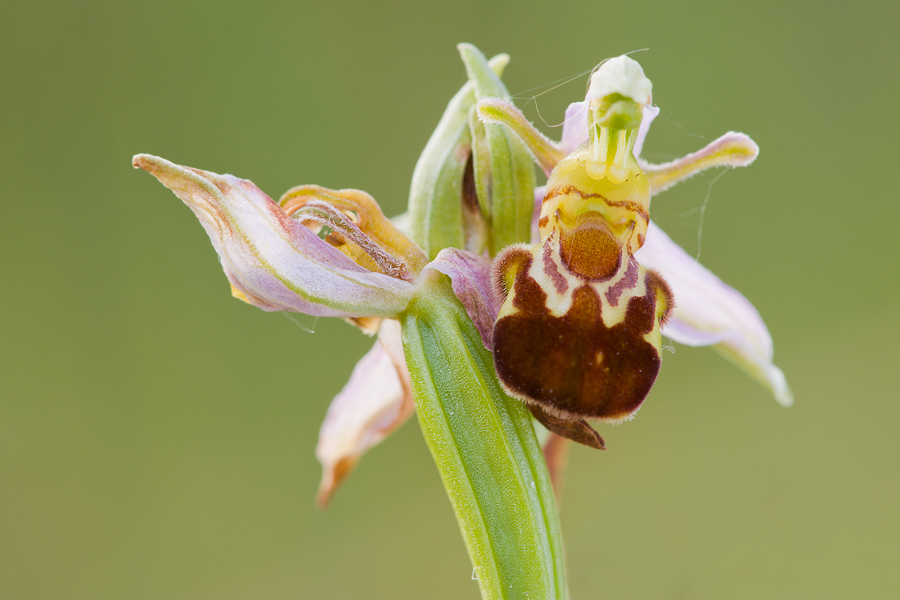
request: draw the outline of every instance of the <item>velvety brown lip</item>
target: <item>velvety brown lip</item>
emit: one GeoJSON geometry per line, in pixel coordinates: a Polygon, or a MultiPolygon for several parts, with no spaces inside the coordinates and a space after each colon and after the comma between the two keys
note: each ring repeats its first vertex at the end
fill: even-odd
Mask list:
{"type": "Polygon", "coordinates": [[[521,290],[529,300],[522,303],[522,311],[499,318],[494,329],[494,356],[498,375],[509,391],[536,403],[555,416],[569,419],[580,418],[621,419],[633,413],[643,401],[655,380],[661,364],[659,351],[643,337],[656,326],[657,292],[661,279],[648,277],[646,294],[629,300],[624,320],[609,329],[602,323],[600,298],[592,287],[585,285],[574,290],[571,309],[562,317],[555,317],[545,310],[536,311],[534,291],[541,290],[534,281],[520,273],[515,282],[516,301],[521,290]]]}

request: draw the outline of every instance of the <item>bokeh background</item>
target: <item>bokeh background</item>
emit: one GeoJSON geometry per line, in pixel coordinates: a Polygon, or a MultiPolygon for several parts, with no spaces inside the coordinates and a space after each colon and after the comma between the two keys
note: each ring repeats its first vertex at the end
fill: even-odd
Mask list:
{"type": "Polygon", "coordinates": [[[300,182],[366,189],[391,213],[403,212],[414,163],[448,100],[465,79],[454,44],[472,41],[488,54],[511,53],[505,80],[520,105],[553,137],[566,104],[583,96],[587,71],[601,59],[637,49],[662,111],[644,148],[658,162],[692,151],[730,129],[749,133],[763,149],[752,168],[699,177],[654,199],[654,219],[705,264],[755,302],[776,340],[776,360],[795,390],[796,406],[784,410],[763,389],[710,350],[677,347],[635,422],[601,429],[610,451],[572,450],[561,511],[573,599],[899,598],[900,592],[900,412],[897,148],[900,96],[900,6],[895,2],[820,3],[574,2],[198,2],[35,2],[0,5],[0,179],[4,188],[0,272],[0,599],[478,598],[477,587],[453,515],[415,421],[368,455],[325,512],[312,507],[319,474],[313,450],[327,405],[371,342],[342,322],[264,313],[233,299],[209,241],[188,209],[151,177],[130,167],[131,155],[145,151],[200,168],[249,178],[275,197],[300,182]]]}

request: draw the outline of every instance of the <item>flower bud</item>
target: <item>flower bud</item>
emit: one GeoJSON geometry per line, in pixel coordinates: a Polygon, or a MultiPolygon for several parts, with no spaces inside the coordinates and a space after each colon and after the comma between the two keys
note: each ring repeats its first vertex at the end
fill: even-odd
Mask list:
{"type": "MultiPolygon", "coordinates": [[[[480,253],[484,235],[478,232],[484,230],[472,187],[466,184],[466,175],[472,156],[469,114],[476,101],[475,84],[469,80],[450,101],[440,121],[417,162],[412,179],[409,203],[412,237],[425,251],[429,259],[433,259],[441,249],[446,247],[467,248],[480,253]]],[[[499,77],[510,58],[502,53],[488,61],[489,69],[499,77]]]]}
{"type": "MultiPolygon", "coordinates": [[[[530,225],[533,204],[533,190],[535,186],[534,168],[532,158],[524,144],[515,134],[503,127],[485,127],[473,117],[473,147],[476,153],[473,162],[474,167],[475,187],[478,192],[478,203],[489,225],[488,248],[492,256],[508,245],[529,241],[530,225]]],[[[460,44],[458,47],[470,79],[474,83],[476,99],[480,101],[487,98],[508,98],[509,94],[499,77],[488,67],[488,63],[478,49],[468,44],[460,44]]]]}

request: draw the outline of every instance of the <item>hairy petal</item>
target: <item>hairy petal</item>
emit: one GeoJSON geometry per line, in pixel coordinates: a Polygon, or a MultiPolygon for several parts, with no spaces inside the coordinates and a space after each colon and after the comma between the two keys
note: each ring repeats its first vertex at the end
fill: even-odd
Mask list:
{"type": "Polygon", "coordinates": [[[779,403],[788,407],[794,401],[782,371],[772,363],[773,353],[772,339],[758,312],[744,296],[729,286],[691,257],[651,221],[645,244],[634,256],[640,263],[659,272],[671,287],[675,300],[675,306],[662,334],[678,342],[693,346],[711,345],[771,390],[779,403]]]}
{"type": "Polygon", "coordinates": [[[447,247],[426,267],[447,275],[451,280],[451,286],[455,295],[459,299],[479,333],[486,349],[492,350],[492,331],[501,303],[491,284],[491,262],[489,258],[466,251],[447,247]]]}
{"type": "Polygon", "coordinates": [[[218,254],[235,296],[267,311],[293,311],[319,316],[359,317],[364,316],[396,316],[407,306],[413,290],[410,283],[381,274],[368,271],[331,246],[302,224],[286,215],[280,207],[250,181],[176,165],[163,159],[148,155],[136,155],[132,164],[152,174],[191,208],[208,234],[218,254]]]}
{"type": "Polygon", "coordinates": [[[527,120],[523,113],[510,102],[500,98],[486,98],[478,102],[477,109],[479,118],[485,123],[503,124],[515,133],[525,144],[545,174],[549,176],[554,167],[569,153],[538,131],[531,122],[527,120]]]}
{"type": "Polygon", "coordinates": [[[676,160],[664,164],[654,165],[641,160],[640,163],[651,185],[654,195],[663,191],[709,168],[724,166],[733,168],[747,166],[753,162],[759,153],[759,146],[746,134],[735,132],[728,132],[698,151],[676,160]]]}
{"type": "Polygon", "coordinates": [[[357,364],[348,382],[332,402],[321,428],[316,454],[323,467],[323,472],[316,503],[324,508],[338,487],[351,472],[364,453],[380,442],[408,419],[414,411],[415,406],[412,394],[410,378],[403,353],[400,326],[396,320],[384,319],[380,327],[378,340],[373,347],[357,364]]]}

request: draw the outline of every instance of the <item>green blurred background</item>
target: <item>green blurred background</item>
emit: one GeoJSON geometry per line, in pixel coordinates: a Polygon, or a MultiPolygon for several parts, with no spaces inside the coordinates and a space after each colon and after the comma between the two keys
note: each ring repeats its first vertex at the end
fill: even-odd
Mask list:
{"type": "Polygon", "coordinates": [[[635,422],[602,430],[609,452],[573,448],[561,510],[573,599],[899,598],[900,594],[900,409],[897,156],[900,47],[900,6],[896,2],[820,3],[573,2],[439,3],[165,2],[5,2],[0,9],[0,174],[6,188],[0,235],[3,318],[0,333],[0,599],[478,598],[478,590],[453,515],[415,421],[370,453],[324,513],[312,507],[320,470],[313,453],[320,421],[369,341],[343,322],[299,316],[297,324],[233,300],[209,241],[188,209],[149,175],[130,168],[131,155],[145,151],[199,168],[247,177],[274,196],[301,182],[366,189],[392,214],[404,210],[413,165],[449,98],[465,80],[454,45],[463,40],[513,57],[504,79],[531,118],[557,124],[567,103],[583,97],[586,76],[542,94],[607,57],[637,49],[662,111],[645,146],[645,156],[661,162],[693,150],[731,129],[749,133],[763,149],[752,168],[697,178],[654,199],[654,218],[691,253],[698,252],[699,210],[706,200],[701,261],[755,302],[775,337],[776,357],[797,394],[794,408],[781,409],[763,389],[710,350],[681,347],[667,357],[657,385],[635,422]]]}

